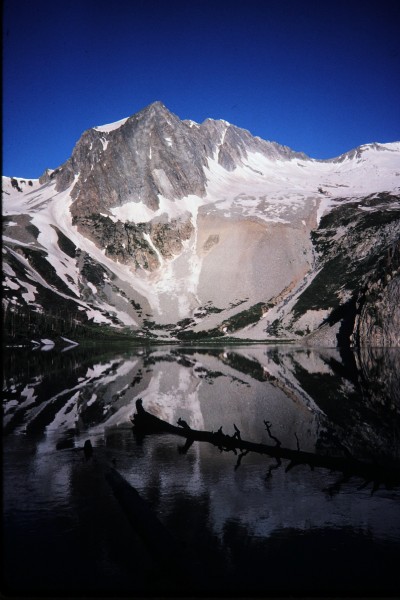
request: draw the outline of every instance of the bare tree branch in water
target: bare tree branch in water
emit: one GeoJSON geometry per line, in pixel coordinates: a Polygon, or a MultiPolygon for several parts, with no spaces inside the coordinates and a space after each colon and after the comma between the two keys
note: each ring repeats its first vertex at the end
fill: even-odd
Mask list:
{"type": "Polygon", "coordinates": [[[238,457],[237,464],[236,462],[235,468],[235,472],[238,469],[241,463],[243,457],[246,456],[249,452],[250,451],[246,450],[242,452],[241,453],[238,457]]]}
{"type": "Polygon", "coordinates": [[[278,469],[282,464],[282,463],[279,457],[276,457],[276,464],[274,464],[270,465],[267,473],[265,477],[265,479],[270,479],[272,476],[272,471],[278,469]]]}
{"type": "Polygon", "coordinates": [[[271,428],[272,424],[268,421],[264,420],[264,423],[268,433],[269,437],[275,441],[276,442],[276,446],[280,447],[281,445],[281,441],[277,438],[271,434],[271,428]]]}
{"type": "Polygon", "coordinates": [[[366,482],[365,486],[373,482],[372,494],[383,484],[388,490],[400,485],[400,466],[398,462],[385,463],[363,461],[353,457],[347,449],[344,457],[331,456],[302,451],[296,434],[297,450],[284,448],[278,438],[271,433],[272,424],[268,421],[264,421],[269,437],[275,441],[275,445],[270,445],[243,440],[238,428],[234,425],[235,433],[231,435],[224,434],[221,426],[217,432],[192,429],[187,423],[179,419],[180,426],[173,425],[145,411],[142,404],[140,397],[136,402],[137,413],[133,416],[132,421],[135,434],[139,436],[158,433],[171,433],[187,438],[184,446],[178,448],[179,452],[186,453],[194,441],[205,441],[214,445],[222,451],[228,452],[232,451],[236,455],[240,451],[236,467],[240,465],[243,456],[249,452],[267,455],[276,458],[278,464],[274,467],[270,467],[266,477],[270,477],[272,471],[279,466],[282,459],[290,460],[285,472],[299,465],[308,465],[312,469],[319,467],[343,473],[343,477],[331,488],[333,493],[340,488],[343,483],[352,477],[360,477],[366,482]]]}

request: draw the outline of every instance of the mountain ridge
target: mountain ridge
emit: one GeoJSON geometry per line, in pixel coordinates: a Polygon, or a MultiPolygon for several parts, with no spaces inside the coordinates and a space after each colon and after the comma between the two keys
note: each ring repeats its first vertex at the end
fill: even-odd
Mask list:
{"type": "MultiPolygon", "coordinates": [[[[362,145],[334,159],[316,160],[274,142],[267,142],[223,120],[206,119],[202,124],[182,121],[158,101],[130,117],[84,131],[68,160],[55,170],[47,170],[37,181],[3,177],[4,237],[8,271],[3,290],[8,312],[16,305],[28,312],[46,311],[46,304],[32,300],[51,295],[42,282],[51,280],[52,295],[66,295],[72,321],[106,323],[111,327],[126,328],[137,336],[170,340],[233,336],[254,339],[306,339],[308,335],[328,329],[327,322],[338,306],[352,300],[355,307],[370,280],[376,285],[376,267],[392,247],[397,248],[399,239],[400,143],[362,145]],[[326,264],[344,263],[347,276],[334,291],[323,291],[329,300],[312,300],[302,313],[294,307],[327,272],[326,264]],[[364,235],[375,241],[359,255],[359,246],[366,243],[355,229],[365,227],[364,235]],[[343,234],[354,230],[345,243],[354,247],[352,257],[342,242],[343,234]],[[20,273],[24,255],[24,278],[20,273]],[[335,224],[325,225],[328,216],[335,224]]],[[[343,318],[329,326],[329,334],[322,341],[336,346],[343,318]]],[[[397,282],[396,249],[385,276],[397,282]]],[[[364,331],[357,308],[352,309],[351,321],[364,331]]],[[[363,343],[350,327],[345,343],[363,343]]],[[[390,290],[390,307],[397,293],[393,284],[390,290]]],[[[384,335],[393,345],[400,335],[384,335]]]]}

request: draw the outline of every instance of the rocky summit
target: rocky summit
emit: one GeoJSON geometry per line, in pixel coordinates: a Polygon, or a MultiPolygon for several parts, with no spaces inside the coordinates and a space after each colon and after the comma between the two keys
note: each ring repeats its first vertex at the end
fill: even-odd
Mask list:
{"type": "Polygon", "coordinates": [[[263,140],[225,121],[208,119],[200,124],[178,118],[158,101],[131,117],[84,131],[69,159],[55,170],[48,169],[37,181],[3,176],[3,308],[6,334],[14,339],[58,335],[68,342],[71,337],[123,334],[130,338],[184,341],[232,338],[243,340],[289,340],[316,346],[400,346],[400,142],[367,144],[329,160],[316,160],[277,143],[263,140]]]}

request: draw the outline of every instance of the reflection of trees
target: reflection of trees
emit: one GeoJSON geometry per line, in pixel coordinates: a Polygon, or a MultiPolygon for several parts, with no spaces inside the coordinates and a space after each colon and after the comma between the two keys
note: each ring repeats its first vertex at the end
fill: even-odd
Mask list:
{"type": "Polygon", "coordinates": [[[136,395],[136,386],[140,387],[142,379],[146,377],[142,372],[138,362],[138,368],[132,373],[119,375],[119,371],[128,359],[132,359],[133,351],[127,348],[118,351],[119,346],[96,352],[96,345],[78,346],[65,353],[55,349],[48,352],[34,351],[25,348],[8,350],[4,353],[3,366],[3,395],[5,400],[10,401],[6,408],[7,418],[3,426],[3,432],[9,434],[24,424],[27,433],[42,433],[49,424],[58,416],[67,418],[67,414],[73,409],[72,401],[74,398],[79,418],[72,426],[76,432],[105,421],[121,404],[129,402],[131,396],[136,395]]]}
{"type": "Polygon", "coordinates": [[[24,422],[30,422],[28,427],[41,432],[72,397],[68,390],[78,389],[77,382],[86,379],[87,368],[117,358],[122,362],[137,352],[143,372],[139,369],[129,384],[135,390],[118,389],[112,390],[108,381],[102,387],[100,377],[79,387],[79,425],[85,428],[103,421],[109,413],[102,412],[107,404],[112,412],[116,407],[141,393],[152,376],[152,367],[160,362],[171,362],[190,370],[195,377],[211,383],[222,376],[247,386],[269,384],[282,392],[296,404],[313,400],[327,417],[325,427],[327,435],[322,432],[317,443],[320,450],[335,453],[343,442],[355,454],[374,457],[399,457],[398,441],[400,437],[400,349],[362,347],[356,353],[350,349],[333,352],[272,347],[254,348],[249,356],[226,347],[150,348],[107,348],[82,345],[66,353],[56,351],[44,352],[23,349],[6,351],[3,361],[4,369],[5,399],[10,400],[7,409],[6,432],[12,431],[24,422]],[[209,355],[219,361],[218,368],[214,362],[211,369],[201,365],[197,355],[209,355]],[[23,399],[28,393],[34,396],[34,402],[13,404],[14,399],[23,399]],[[319,371],[307,368],[309,359],[322,367],[319,371]],[[232,370],[247,376],[240,379],[232,375],[232,370]],[[91,401],[94,388],[97,397],[95,402],[91,401]],[[257,359],[257,351],[261,353],[263,358],[257,359]]]}
{"type": "Polygon", "coordinates": [[[363,346],[357,351],[356,358],[358,367],[360,374],[360,382],[367,400],[372,404],[377,404],[384,405],[390,410],[394,410],[400,413],[400,350],[397,348],[383,348],[367,347],[363,346]]]}
{"type": "Polygon", "coordinates": [[[298,440],[296,450],[282,447],[281,442],[271,432],[271,422],[263,420],[269,436],[274,441],[274,445],[269,445],[243,440],[237,427],[234,425],[235,431],[233,435],[224,434],[221,426],[217,432],[191,429],[186,423],[182,427],[182,420],[180,426],[173,425],[147,412],[143,407],[140,397],[136,403],[137,411],[132,420],[134,427],[134,432],[140,436],[156,433],[170,433],[186,438],[186,444],[178,448],[179,453],[185,453],[195,441],[207,442],[215,446],[222,452],[232,452],[238,457],[236,467],[238,468],[243,457],[249,452],[268,455],[277,459],[277,465],[269,469],[266,477],[270,477],[274,468],[278,468],[283,460],[290,461],[286,467],[286,472],[299,465],[308,465],[311,469],[322,468],[341,473],[341,477],[332,489],[332,493],[339,491],[342,483],[346,482],[352,477],[357,477],[364,480],[363,487],[372,482],[374,492],[383,484],[388,490],[400,485],[400,464],[385,462],[372,462],[362,461],[352,456],[348,450],[344,448],[345,456],[337,456],[318,454],[301,451],[298,440]]]}
{"type": "Polygon", "coordinates": [[[382,459],[399,458],[400,408],[397,400],[400,396],[400,352],[398,348],[361,348],[357,353],[349,349],[342,351],[336,356],[320,355],[332,373],[316,373],[310,372],[296,360],[296,354],[293,355],[294,363],[293,368],[295,376],[302,387],[329,418],[326,436],[324,431],[316,444],[320,447],[335,453],[344,444],[353,451],[375,460],[379,455],[382,459]]]}
{"type": "MultiPolygon", "coordinates": [[[[263,361],[257,360],[255,348],[250,357],[233,349],[221,347],[209,348],[193,347],[189,348],[175,348],[161,356],[147,355],[147,361],[154,364],[158,360],[170,360],[196,370],[196,355],[202,354],[212,356],[225,365],[255,381],[269,383],[281,391],[296,404],[311,398],[327,417],[325,426],[317,443],[319,449],[331,453],[343,452],[344,445],[354,453],[373,459],[380,456],[384,459],[392,457],[398,458],[399,420],[399,409],[395,399],[400,397],[400,353],[398,349],[361,348],[357,354],[350,348],[336,350],[332,352],[315,349],[299,349],[268,347],[262,350],[263,361]],[[320,370],[307,369],[309,360],[321,366],[320,370]],[[273,367],[272,372],[268,365],[272,360],[273,367]]],[[[215,373],[202,366],[203,374],[195,372],[210,381],[215,373]]]]}
{"type": "MultiPolygon", "coordinates": [[[[382,453],[400,459],[399,441],[400,437],[400,352],[399,348],[381,348],[361,347],[356,354],[363,407],[368,416],[365,420],[370,426],[368,436],[372,447],[379,449],[382,453]]],[[[357,424],[356,431],[362,428],[362,424],[357,424]]]]}

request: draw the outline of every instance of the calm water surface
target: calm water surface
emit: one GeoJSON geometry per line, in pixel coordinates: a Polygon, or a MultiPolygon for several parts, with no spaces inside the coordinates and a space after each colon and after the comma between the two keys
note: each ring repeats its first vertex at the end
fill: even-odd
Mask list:
{"type": "Polygon", "coordinates": [[[272,444],[263,420],[271,422],[271,432],[286,448],[336,456],[351,456],[393,467],[400,465],[400,351],[375,349],[359,353],[280,347],[188,347],[71,349],[67,352],[8,350],[4,356],[3,421],[3,580],[6,592],[25,595],[252,595],[331,594],[394,595],[400,591],[400,486],[369,483],[361,477],[300,464],[288,469],[289,462],[254,453],[225,452],[205,442],[196,442],[183,453],[184,439],[170,434],[135,436],[130,419],[136,411],[135,401],[142,397],[144,409],[173,424],[181,417],[194,428],[233,434],[235,424],[244,440],[272,444]],[[128,519],[104,475],[111,464],[147,502],[151,515],[164,525],[182,553],[171,569],[172,546],[155,547],[128,519]],[[82,450],[85,440],[91,440],[94,455],[87,459],[82,450]]]}

